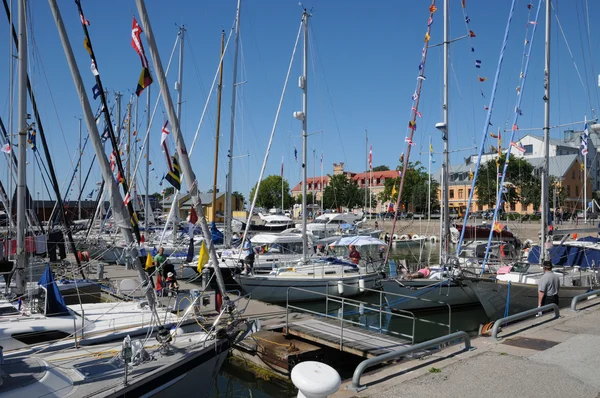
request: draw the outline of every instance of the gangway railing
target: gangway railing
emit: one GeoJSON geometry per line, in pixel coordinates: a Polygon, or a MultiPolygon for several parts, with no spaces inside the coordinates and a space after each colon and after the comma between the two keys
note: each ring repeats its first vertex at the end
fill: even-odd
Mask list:
{"type": "Polygon", "coordinates": [[[600,295],[600,290],[594,290],[576,296],[572,298],[570,309],[572,311],[577,311],[576,307],[578,302],[582,301],[584,299],[588,298],[592,296],[600,295]]]}
{"type": "Polygon", "coordinates": [[[496,340],[498,339],[497,335],[501,324],[508,323],[514,321],[528,318],[547,311],[554,310],[554,319],[559,318],[560,314],[559,307],[555,304],[548,304],[543,306],[531,309],[496,320],[493,326],[491,338],[496,340]]]}
{"type": "Polygon", "coordinates": [[[418,351],[448,343],[460,339],[464,341],[465,346],[464,351],[468,351],[471,347],[471,343],[469,335],[463,331],[459,331],[454,333],[443,336],[414,345],[384,354],[363,361],[358,365],[353,374],[352,383],[350,389],[356,392],[366,389],[368,387],[360,385],[360,379],[365,370],[370,367],[392,360],[398,359],[407,355],[418,351]]]}

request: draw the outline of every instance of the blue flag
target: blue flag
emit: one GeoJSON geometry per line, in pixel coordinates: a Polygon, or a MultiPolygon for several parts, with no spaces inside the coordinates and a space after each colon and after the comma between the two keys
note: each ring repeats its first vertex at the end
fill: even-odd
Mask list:
{"type": "Polygon", "coordinates": [[[98,84],[97,84],[93,86],[92,90],[94,99],[97,99],[100,95],[101,93],[98,84]]]}

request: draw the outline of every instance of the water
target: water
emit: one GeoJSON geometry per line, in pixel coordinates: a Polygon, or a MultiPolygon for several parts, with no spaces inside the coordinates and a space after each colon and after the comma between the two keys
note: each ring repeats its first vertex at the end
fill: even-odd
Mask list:
{"type": "MultiPolygon", "coordinates": [[[[211,392],[211,397],[252,398],[271,398],[294,397],[298,394],[291,382],[274,378],[267,380],[258,377],[237,360],[230,358],[221,370],[211,392]]],[[[415,314],[418,319],[415,323],[415,342],[425,341],[445,334],[457,331],[465,331],[472,335],[476,335],[480,325],[489,321],[482,307],[478,306],[457,311],[453,309],[450,320],[447,311],[415,314]]],[[[379,329],[380,321],[383,332],[387,331],[391,334],[400,333],[407,335],[412,335],[412,321],[398,316],[385,316],[380,319],[379,314],[365,309],[353,308],[344,310],[344,318],[366,324],[375,329],[379,329]]],[[[409,266],[426,261],[432,264],[439,263],[439,245],[426,243],[422,249],[417,245],[395,247],[390,256],[395,260],[405,259],[409,266]]],[[[353,370],[361,360],[338,352],[328,358],[328,363],[338,370],[343,379],[351,377],[353,370]]],[[[325,305],[321,303],[302,303],[297,306],[314,311],[325,312],[325,305]]],[[[368,294],[359,299],[374,303],[379,303],[379,294],[368,294]]],[[[329,314],[336,315],[340,308],[331,303],[328,309],[329,314]]]]}

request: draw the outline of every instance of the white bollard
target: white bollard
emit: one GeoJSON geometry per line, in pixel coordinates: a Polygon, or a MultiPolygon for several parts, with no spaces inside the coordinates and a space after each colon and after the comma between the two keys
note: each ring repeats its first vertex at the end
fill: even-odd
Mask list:
{"type": "Polygon", "coordinates": [[[359,290],[361,293],[364,292],[365,288],[365,280],[361,277],[360,277],[358,282],[359,286],[359,290]]]}
{"type": "Polygon", "coordinates": [[[343,283],[345,283],[341,280],[338,280],[337,285],[338,289],[338,293],[339,295],[343,295],[344,293],[344,287],[343,283]]]}
{"type": "Polygon", "coordinates": [[[316,361],[306,361],[300,363],[293,368],[291,374],[291,379],[298,391],[297,398],[325,398],[339,390],[341,383],[341,379],[337,371],[330,366],[316,361]]]}

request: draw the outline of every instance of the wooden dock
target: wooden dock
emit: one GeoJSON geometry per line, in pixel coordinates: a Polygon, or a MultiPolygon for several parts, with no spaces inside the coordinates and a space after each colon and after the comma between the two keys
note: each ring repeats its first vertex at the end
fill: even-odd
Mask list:
{"type": "Polygon", "coordinates": [[[354,326],[344,323],[343,328],[343,332],[340,323],[332,320],[310,318],[293,321],[289,323],[287,333],[322,345],[338,349],[342,351],[366,358],[370,358],[406,347],[412,344],[410,340],[378,333],[377,332],[354,326]]]}

